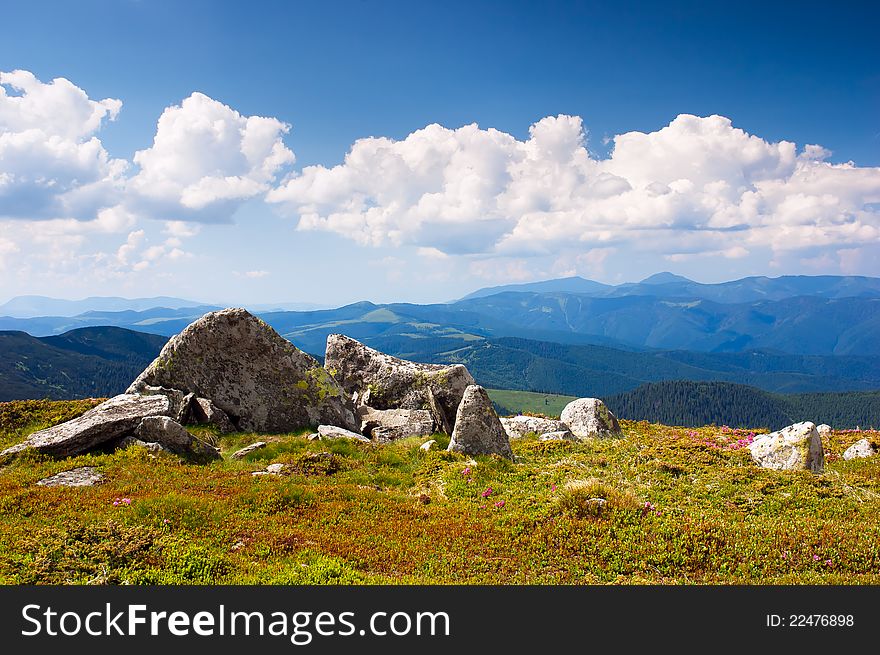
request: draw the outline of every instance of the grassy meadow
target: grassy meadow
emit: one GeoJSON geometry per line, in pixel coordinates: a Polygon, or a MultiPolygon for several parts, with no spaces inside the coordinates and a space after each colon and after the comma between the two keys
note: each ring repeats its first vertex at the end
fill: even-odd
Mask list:
{"type": "MultiPolygon", "coordinates": [[[[540,442],[528,439],[512,442],[517,464],[494,457],[470,458],[442,451],[422,452],[419,437],[381,446],[344,441],[308,441],[304,435],[217,435],[204,428],[191,429],[220,446],[226,458],[208,465],[187,464],[168,454],[153,455],[140,448],[61,460],[28,454],[0,467],[0,582],[7,584],[399,584],[649,584],[880,584],[880,457],[847,462],[839,458],[845,448],[864,436],[880,441],[880,433],[834,432],[826,441],[825,474],[765,471],[749,462],[746,432],[713,427],[695,429],[622,421],[625,439],[582,442],[540,442]],[[96,466],[106,478],[103,484],[86,488],[36,487],[38,479],[79,466],[96,466]],[[270,445],[239,462],[227,458],[233,451],[261,438],[270,445]],[[285,475],[251,476],[271,463],[285,463],[285,475]]],[[[90,401],[23,401],[0,404],[0,446],[7,447],[35,430],[72,417],[98,402],[90,401]]],[[[434,435],[443,447],[449,437],[434,435]]]]}

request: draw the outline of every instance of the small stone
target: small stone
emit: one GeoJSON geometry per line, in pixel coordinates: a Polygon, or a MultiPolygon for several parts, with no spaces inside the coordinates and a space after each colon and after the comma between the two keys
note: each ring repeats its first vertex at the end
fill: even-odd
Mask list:
{"type": "Polygon", "coordinates": [[[539,441],[575,440],[577,440],[571,432],[570,430],[566,429],[552,432],[546,432],[538,436],[539,441]]]}
{"type": "Polygon", "coordinates": [[[266,466],[266,472],[273,475],[280,475],[286,466],[282,463],[274,463],[266,466]]]}
{"type": "Polygon", "coordinates": [[[251,453],[255,451],[266,447],[267,443],[262,441],[258,441],[247,446],[233,453],[231,456],[232,459],[242,459],[251,453]]]}
{"type": "Polygon", "coordinates": [[[39,480],[36,484],[40,486],[57,486],[76,487],[93,486],[104,481],[104,476],[93,467],[80,467],[73,469],[64,471],[49,477],[39,480]]]}
{"type": "Polygon", "coordinates": [[[816,428],[819,436],[827,436],[831,434],[832,430],[831,426],[827,424],[821,424],[816,428]]]}
{"type": "Polygon", "coordinates": [[[843,454],[843,460],[849,460],[870,457],[877,453],[877,450],[867,438],[865,438],[858,441],[848,448],[843,454]]]}
{"type": "Polygon", "coordinates": [[[312,433],[308,435],[307,439],[310,441],[317,441],[321,440],[321,436],[317,433],[312,433]]]}
{"type": "Polygon", "coordinates": [[[321,439],[334,439],[341,438],[357,440],[358,441],[370,443],[370,440],[362,435],[336,426],[326,425],[318,425],[318,433],[321,439]]]}
{"type": "Polygon", "coordinates": [[[181,425],[169,417],[145,417],[134,431],[135,436],[145,442],[153,442],[161,444],[171,451],[179,455],[201,457],[211,459],[217,459],[221,457],[218,449],[205,443],[190,433],[181,425]]]}
{"type": "Polygon", "coordinates": [[[432,439],[432,440],[427,441],[420,446],[420,450],[426,452],[437,449],[437,441],[432,439]]]}

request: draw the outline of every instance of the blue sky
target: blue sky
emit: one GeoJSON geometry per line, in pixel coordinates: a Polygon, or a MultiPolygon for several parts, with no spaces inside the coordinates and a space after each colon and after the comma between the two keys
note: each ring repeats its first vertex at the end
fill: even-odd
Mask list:
{"type": "Polygon", "coordinates": [[[335,304],[362,299],[426,302],[454,298],[480,286],[576,274],[608,282],[633,281],[665,269],[709,282],[755,274],[880,274],[880,49],[875,44],[880,11],[868,3],[755,3],[319,2],[86,1],[6,3],[0,72],[29,71],[34,81],[27,92],[12,87],[24,78],[5,78],[6,100],[30,93],[30,101],[0,114],[0,137],[7,136],[0,172],[0,298],[29,293],[60,296],[169,294],[220,302],[296,301],[335,304]],[[272,120],[252,127],[260,151],[242,164],[243,142],[229,142],[254,115],[272,120]],[[99,122],[66,129],[84,116],[73,105],[119,99],[98,107],[99,122]],[[213,144],[191,136],[210,120],[226,128],[213,144]],[[64,78],[85,96],[50,86],[55,78],[64,78]],[[41,160],[32,145],[34,137],[53,145],[41,160]],[[334,170],[351,150],[354,162],[334,170]],[[86,147],[95,138],[105,156],[86,147]]]}

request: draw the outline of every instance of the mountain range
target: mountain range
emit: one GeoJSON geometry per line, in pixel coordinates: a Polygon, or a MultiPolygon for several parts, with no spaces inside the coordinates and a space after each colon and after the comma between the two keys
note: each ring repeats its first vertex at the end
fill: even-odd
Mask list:
{"type": "MultiPolygon", "coordinates": [[[[513,337],[561,343],[602,345],[623,350],[684,350],[709,353],[737,353],[756,350],[805,355],[880,355],[880,278],[819,276],[756,277],[710,285],[663,273],[634,284],[613,286],[575,278],[480,290],[460,300],[442,304],[373,303],[363,302],[325,310],[257,312],[275,329],[307,351],[321,353],[327,334],[342,331],[358,339],[401,336],[416,338],[440,337],[464,343],[487,338],[513,337]]],[[[111,325],[170,337],[200,315],[219,307],[210,304],[119,311],[91,310],[74,316],[0,317],[0,330],[21,330],[37,337],[58,334],[81,327],[111,325]]]]}

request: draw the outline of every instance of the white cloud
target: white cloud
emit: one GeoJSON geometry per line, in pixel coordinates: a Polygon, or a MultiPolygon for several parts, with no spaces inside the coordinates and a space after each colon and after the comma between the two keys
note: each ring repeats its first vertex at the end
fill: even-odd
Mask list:
{"type": "Polygon", "coordinates": [[[168,218],[177,230],[182,221],[222,222],[230,220],[233,213],[242,202],[266,192],[283,166],[294,163],[294,154],[283,144],[282,137],[290,127],[276,119],[254,116],[246,117],[229,107],[201,93],[193,93],[179,105],[166,108],[159,119],[152,147],[135,153],[134,160],[141,170],[127,182],[127,203],[138,210],[151,216],[168,218]]]}
{"type": "Polygon", "coordinates": [[[116,99],[90,100],[84,91],[62,77],[43,84],[27,71],[0,72],[0,217],[34,219],[68,218],[89,220],[117,201],[123,174],[127,166],[125,161],[111,158],[95,135],[105,120],[115,120],[122,103],[116,99]]]}
{"type": "Polygon", "coordinates": [[[254,270],[250,271],[244,272],[244,276],[250,279],[257,279],[265,277],[269,275],[269,271],[263,270],[254,270]]]}
{"type": "Polygon", "coordinates": [[[730,259],[746,257],[753,248],[768,246],[777,251],[814,247],[865,244],[880,239],[880,214],[873,204],[880,200],[880,169],[828,163],[829,152],[820,146],[807,145],[799,155],[793,142],[769,142],[736,128],[722,116],[699,117],[683,114],[655,133],[632,132],[615,136],[613,152],[604,160],[590,156],[581,119],[575,116],[546,117],[532,126],[524,142],[502,132],[471,125],[453,130],[433,124],[398,141],[372,137],[355,142],[342,164],[334,167],[308,166],[267,195],[299,216],[299,230],[330,230],[369,246],[410,244],[448,254],[476,253],[517,256],[606,249],[620,244],[681,258],[708,252],[730,259]]]}

